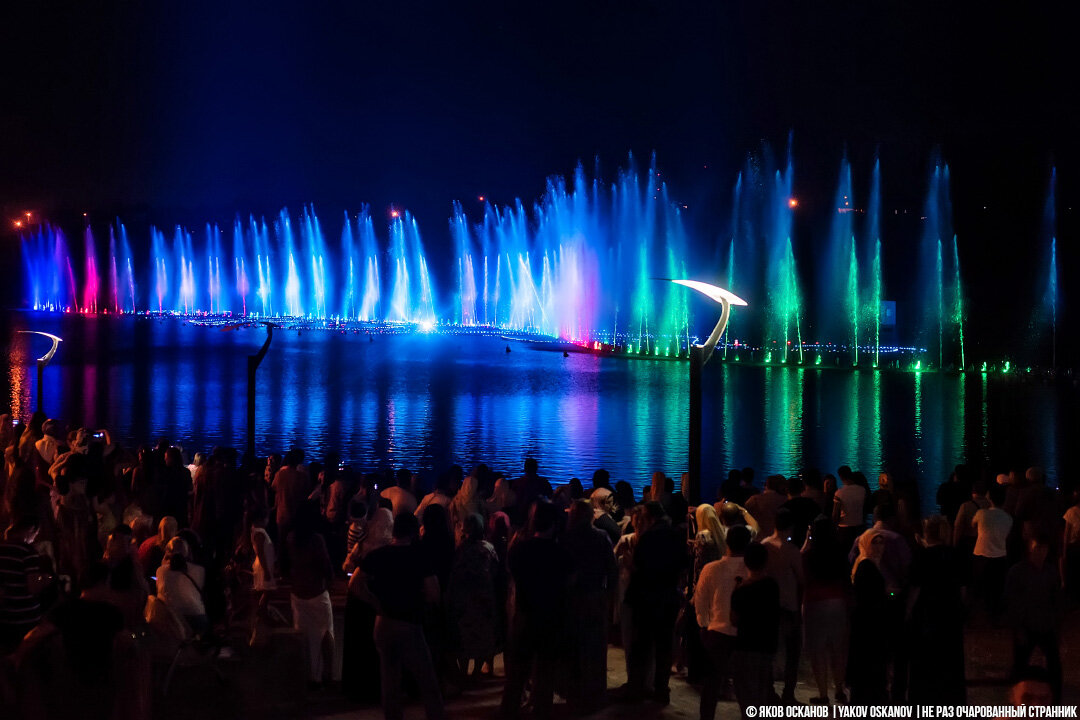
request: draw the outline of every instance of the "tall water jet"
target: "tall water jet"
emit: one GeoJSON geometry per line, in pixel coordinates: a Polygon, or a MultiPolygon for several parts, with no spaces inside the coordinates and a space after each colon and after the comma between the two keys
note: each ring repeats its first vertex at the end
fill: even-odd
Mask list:
{"type": "Polygon", "coordinates": [[[112,312],[120,313],[119,290],[120,281],[117,266],[117,254],[116,241],[114,229],[110,226],[109,231],[110,285],[110,291],[112,299],[112,312]]]}
{"type": "Polygon", "coordinates": [[[942,253],[942,245],[940,237],[937,242],[936,269],[937,309],[938,333],[938,353],[939,359],[938,368],[943,367],[943,346],[945,314],[944,301],[944,275],[942,253]]]}
{"type": "Polygon", "coordinates": [[[329,296],[330,289],[327,280],[325,241],[318,218],[314,211],[314,206],[303,210],[301,218],[301,231],[303,240],[304,258],[310,258],[309,262],[311,270],[310,279],[311,296],[306,305],[313,316],[319,318],[328,317],[328,309],[331,300],[329,296]]]}
{"type": "Polygon", "coordinates": [[[85,312],[94,313],[98,312],[98,295],[100,282],[98,273],[94,239],[91,229],[87,225],[84,235],[85,259],[85,281],[82,308],[85,312]]]}
{"type": "Polygon", "coordinates": [[[362,266],[357,255],[351,221],[346,211],[344,217],[341,240],[342,248],[342,261],[344,265],[345,277],[345,284],[341,311],[343,318],[350,319],[358,317],[358,291],[362,266]]]}
{"type": "MultiPolygon", "coordinates": [[[[729,288],[734,288],[733,281],[735,277],[735,238],[733,236],[729,245],[727,269],[727,281],[724,287],[729,288]]],[[[722,338],[723,346],[723,358],[727,359],[727,354],[729,342],[729,335],[732,330],[732,319],[729,315],[729,322],[724,332],[724,337],[722,338]]]]}
{"type": "Polygon", "coordinates": [[[130,302],[130,311],[133,313],[137,311],[134,265],[131,249],[125,225],[117,220],[118,230],[120,255],[122,266],[121,284],[126,293],[127,298],[130,302]]]}
{"type": "Polygon", "coordinates": [[[153,272],[152,284],[154,288],[157,302],[157,313],[164,313],[169,284],[169,277],[166,242],[163,234],[152,226],[150,230],[152,242],[153,272]]]}
{"type": "MultiPolygon", "coordinates": [[[[730,289],[737,294],[743,290],[736,283],[736,239],[740,231],[742,198],[743,192],[743,175],[741,171],[737,176],[733,192],[731,232],[726,260],[727,274],[724,287],[730,289]]],[[[734,317],[729,317],[729,321],[721,341],[723,345],[723,358],[726,359],[733,326],[734,317]]]]}
{"type": "Polygon", "coordinates": [[[851,323],[853,360],[853,365],[857,366],[859,359],[859,315],[862,309],[859,299],[858,272],[858,263],[856,253],[856,245],[854,236],[851,236],[847,287],[848,303],[847,308],[851,323]]]}
{"type": "Polygon", "coordinates": [[[273,316],[274,312],[273,298],[274,278],[271,267],[269,240],[269,231],[265,220],[256,221],[254,216],[250,216],[248,225],[255,257],[257,280],[256,294],[258,298],[261,315],[265,317],[273,316]]]}
{"type": "Polygon", "coordinates": [[[1051,363],[1051,368],[1056,368],[1056,346],[1057,324],[1057,302],[1058,274],[1056,248],[1056,236],[1051,240],[1051,253],[1050,270],[1048,287],[1049,301],[1051,312],[1051,338],[1052,342],[1051,363]]]}
{"type": "Polygon", "coordinates": [[[362,253],[364,279],[362,300],[360,306],[360,319],[366,321],[373,321],[381,318],[380,311],[381,286],[378,243],[376,239],[373,221],[366,205],[358,216],[357,227],[359,238],[359,246],[362,253]]]}
{"type": "Polygon", "coordinates": [[[881,257],[880,218],[881,195],[880,184],[880,159],[875,159],[871,183],[871,189],[868,206],[868,227],[867,238],[872,249],[869,303],[866,312],[868,321],[872,326],[874,334],[874,368],[878,367],[880,360],[881,336],[881,309],[883,298],[883,273],[881,257]]]}
{"type": "Polygon", "coordinates": [[[209,301],[209,312],[221,314],[229,311],[223,295],[224,286],[222,281],[221,260],[223,253],[220,229],[216,224],[212,225],[207,224],[206,228],[208,252],[207,263],[207,279],[206,284],[209,301]]]}
{"type": "Polygon", "coordinates": [[[1056,369],[1056,348],[1059,282],[1056,243],[1057,228],[1056,221],[1056,168],[1052,168],[1043,215],[1042,242],[1049,244],[1049,255],[1047,283],[1042,304],[1043,311],[1048,315],[1048,322],[1050,334],[1050,347],[1051,367],[1056,369]]]}
{"type": "Polygon", "coordinates": [[[964,310],[959,257],[957,238],[954,233],[953,240],[954,291],[953,321],[957,327],[959,344],[960,366],[961,371],[966,370],[966,363],[964,343],[964,329],[963,324],[964,310]]]}
{"type": "MultiPolygon", "coordinates": [[[[950,310],[956,303],[946,298],[946,274],[953,275],[952,269],[946,267],[943,244],[953,235],[952,229],[948,166],[938,162],[933,170],[924,208],[919,287],[921,291],[915,299],[923,303],[923,318],[920,328],[919,339],[921,344],[928,348],[936,346],[939,369],[946,365],[946,340],[959,336],[954,326],[956,320],[955,313],[950,310]]],[[[948,361],[958,362],[958,357],[948,361]]]]}
{"type": "Polygon", "coordinates": [[[773,329],[766,337],[768,352],[771,352],[771,345],[780,341],[782,358],[787,363],[793,332],[799,351],[799,362],[803,363],[803,347],[801,335],[801,303],[798,276],[791,237],[792,233],[794,205],[790,201],[792,193],[793,169],[789,151],[788,163],[785,170],[775,172],[771,196],[769,202],[769,233],[766,239],[770,247],[766,280],[767,286],[770,290],[773,320],[773,329]]]}
{"type": "Polygon", "coordinates": [[[284,249],[287,259],[285,278],[285,303],[288,314],[295,317],[304,316],[303,307],[301,297],[300,267],[298,267],[298,259],[299,252],[292,228],[291,220],[287,212],[283,210],[280,214],[276,226],[277,235],[284,239],[284,249]]]}
{"type": "Polygon", "coordinates": [[[795,261],[790,237],[786,241],[785,261],[781,271],[784,278],[782,293],[783,303],[781,310],[782,315],[786,318],[784,332],[784,348],[783,352],[784,362],[787,362],[790,343],[788,339],[788,322],[793,319],[799,359],[799,364],[803,364],[804,360],[800,315],[800,300],[795,261]]]}
{"type": "Polygon", "coordinates": [[[472,243],[468,227],[468,222],[460,203],[455,202],[453,207],[454,213],[450,221],[451,234],[458,250],[457,268],[458,272],[458,305],[460,309],[457,319],[461,324],[468,325],[476,324],[477,320],[476,310],[477,298],[476,275],[473,262],[472,243]]]}
{"type": "Polygon", "coordinates": [[[841,163],[828,242],[826,252],[820,256],[826,264],[820,274],[824,287],[817,289],[817,328],[823,337],[843,339],[852,346],[852,363],[858,364],[858,316],[862,309],[859,300],[858,267],[853,223],[854,213],[853,186],[850,164],[845,155],[841,163]]]}

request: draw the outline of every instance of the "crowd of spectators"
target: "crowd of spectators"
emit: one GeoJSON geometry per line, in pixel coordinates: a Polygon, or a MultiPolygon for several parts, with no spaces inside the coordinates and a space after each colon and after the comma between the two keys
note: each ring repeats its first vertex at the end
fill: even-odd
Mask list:
{"type": "Polygon", "coordinates": [[[0,509],[0,707],[18,708],[26,718],[67,715],[149,718],[157,685],[145,639],[165,632],[211,656],[234,653],[237,638],[256,648],[274,623],[289,623],[302,643],[310,687],[317,692],[332,681],[335,644],[342,643],[340,689],[352,702],[382,705],[386,718],[401,718],[409,692],[422,702],[428,718],[445,717],[444,700],[493,676],[500,653],[505,671],[501,715],[549,717],[557,693],[576,714],[589,714],[608,702],[668,704],[673,671],[700,689],[700,718],[712,719],[721,697],[747,705],[794,703],[801,661],[808,659],[815,703],[956,705],[965,703],[964,627],[975,618],[1010,629],[1016,678],[1023,682],[1036,655],[1049,691],[1059,701],[1062,690],[1060,628],[1068,597],[1080,596],[1080,510],[1076,495],[1049,488],[1039,467],[978,478],[960,465],[937,492],[938,512],[924,516],[916,486],[881,471],[875,487],[847,465],[830,474],[769,475],[759,487],[753,469],[730,470],[714,502],[691,506],[665,473],[656,472],[639,499],[630,484],[597,469],[588,485],[575,478],[552,485],[531,457],[514,478],[479,464],[467,473],[455,466],[430,481],[408,470],[357,473],[332,453],[314,462],[299,449],[255,460],[224,447],[190,457],[167,440],[131,453],[103,431],[72,430],[37,413],[25,426],[1,415],[0,509]],[[626,653],[626,684],[608,689],[607,656],[612,642],[626,653]],[[344,624],[335,626],[333,588],[345,587],[344,624]]]}

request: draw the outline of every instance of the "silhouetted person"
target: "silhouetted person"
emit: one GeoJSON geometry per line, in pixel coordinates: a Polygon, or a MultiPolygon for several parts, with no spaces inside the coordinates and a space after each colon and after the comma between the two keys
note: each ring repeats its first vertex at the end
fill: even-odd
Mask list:
{"type": "Polygon", "coordinates": [[[294,530],[289,534],[286,544],[286,555],[290,558],[292,587],[290,597],[295,629],[301,632],[306,643],[310,665],[310,681],[320,685],[329,674],[335,639],[332,607],[329,592],[332,570],[329,554],[323,536],[316,531],[318,523],[318,509],[313,505],[306,505],[295,519],[294,530]]]}
{"type": "Polygon", "coordinates": [[[959,568],[955,550],[948,544],[950,532],[948,521],[942,515],[928,517],[924,522],[920,548],[916,552],[912,567],[909,605],[912,609],[908,632],[911,651],[910,678],[910,701],[914,703],[941,705],[962,705],[966,703],[966,692],[964,658],[964,618],[959,568]]]}
{"type": "Polygon", "coordinates": [[[1059,647],[1063,612],[1061,584],[1057,568],[1050,560],[1049,540],[1039,533],[1028,541],[1028,556],[1009,569],[1005,582],[1005,597],[1009,620],[1013,632],[1014,654],[1014,676],[1019,678],[1021,672],[1028,664],[1035,649],[1041,649],[1046,659],[1046,666],[1056,703],[1061,701],[1062,669],[1059,647]]]}
{"type": "Polygon", "coordinates": [[[575,570],[570,579],[570,598],[567,634],[571,645],[567,660],[567,701],[575,711],[588,713],[596,710],[602,702],[606,689],[608,620],[611,615],[611,605],[618,574],[611,542],[605,532],[593,526],[593,507],[587,500],[577,500],[570,506],[568,526],[560,542],[575,560],[575,570]]]}
{"type": "Polygon", "coordinates": [[[368,586],[378,603],[373,639],[379,652],[384,716],[389,720],[401,720],[404,713],[403,670],[408,672],[418,684],[428,720],[444,718],[445,713],[432,658],[423,630],[424,619],[430,608],[437,603],[439,595],[438,581],[417,541],[419,534],[419,522],[411,512],[395,516],[392,544],[372,550],[363,560],[361,566],[368,579],[368,586]]]}
{"type": "Polygon", "coordinates": [[[538,501],[533,511],[531,536],[512,543],[508,555],[509,570],[515,584],[515,605],[505,656],[507,676],[503,694],[501,710],[504,717],[514,718],[519,715],[525,682],[532,676],[533,681],[532,697],[535,717],[549,718],[553,701],[555,665],[565,642],[563,635],[566,625],[567,580],[574,569],[574,558],[554,540],[560,512],[550,502],[538,501]]]}
{"type": "Polygon", "coordinates": [[[748,577],[733,590],[731,601],[731,621],[737,632],[732,662],[736,694],[740,707],[745,715],[747,706],[768,704],[773,696],[772,666],[777,647],[778,627],[780,620],[779,585],[765,573],[769,551],[760,543],[752,543],[743,554],[748,577]]]}
{"type": "Polygon", "coordinates": [[[966,465],[957,465],[949,476],[948,480],[940,485],[936,495],[936,499],[941,512],[950,522],[954,522],[961,505],[968,500],[971,488],[971,484],[967,477],[966,465]]]}
{"type": "Polygon", "coordinates": [[[528,514],[530,506],[540,497],[551,498],[553,494],[552,487],[548,481],[538,475],[538,463],[535,458],[528,457],[524,463],[524,474],[513,481],[512,487],[516,500],[516,512],[518,516],[515,520],[522,519],[528,514]]]}
{"type": "Polygon", "coordinates": [[[786,509],[791,515],[792,525],[790,529],[790,540],[798,549],[802,547],[809,529],[814,520],[822,511],[820,504],[812,498],[805,495],[806,486],[802,478],[798,476],[788,477],[787,486],[787,500],[781,505],[781,509],[786,509]]]}
{"type": "MultiPolygon", "coordinates": [[[[275,499],[276,520],[279,541],[283,543],[291,532],[297,515],[313,489],[307,473],[300,468],[304,455],[302,450],[294,449],[286,453],[282,466],[277,472],[272,482],[275,499]]],[[[288,556],[282,558],[287,564],[288,556]]],[[[289,569],[283,566],[283,572],[289,569]]]]}
{"type": "Polygon", "coordinates": [[[40,622],[42,614],[40,597],[49,581],[47,559],[39,554],[34,546],[40,524],[35,516],[27,515],[17,519],[7,530],[0,546],[0,655],[10,652],[18,645],[23,636],[40,622]]]}
{"type": "Polygon", "coordinates": [[[790,540],[792,517],[787,509],[781,508],[776,512],[774,533],[762,541],[769,554],[769,561],[766,571],[767,575],[775,580],[779,589],[780,615],[780,632],[784,647],[784,686],[781,698],[784,703],[794,703],[799,664],[803,641],[802,611],[803,577],[802,557],[799,549],[790,540]]]}
{"type": "Polygon", "coordinates": [[[827,517],[820,515],[814,522],[802,551],[805,585],[803,608],[805,644],[818,694],[810,699],[811,704],[827,705],[830,672],[837,702],[843,704],[848,700],[844,691],[847,666],[849,631],[847,603],[850,587],[850,572],[844,551],[839,545],[835,527],[827,517]]]}
{"type": "Polygon", "coordinates": [[[880,569],[886,546],[884,534],[872,529],[859,536],[859,555],[852,574],[854,590],[854,605],[852,609],[847,678],[851,691],[851,703],[857,705],[885,704],[888,700],[887,685],[888,658],[890,654],[889,641],[892,633],[887,599],[886,580],[880,569]]]}
{"type": "Polygon", "coordinates": [[[746,508],[759,524],[762,538],[767,537],[773,533],[776,513],[780,506],[787,501],[786,492],[786,479],[781,475],[770,475],[766,480],[765,490],[750,497],[746,503],[746,508]]]}
{"type": "Polygon", "coordinates": [[[681,578],[689,563],[685,534],[672,527],[660,504],[654,500],[646,503],[640,517],[642,527],[637,529],[639,536],[634,554],[630,581],[625,600],[632,608],[633,628],[628,676],[630,697],[644,694],[647,671],[651,661],[655,661],[653,684],[654,699],[665,705],[670,701],[669,679],[672,665],[674,627],[680,603],[679,587],[681,578]]]}

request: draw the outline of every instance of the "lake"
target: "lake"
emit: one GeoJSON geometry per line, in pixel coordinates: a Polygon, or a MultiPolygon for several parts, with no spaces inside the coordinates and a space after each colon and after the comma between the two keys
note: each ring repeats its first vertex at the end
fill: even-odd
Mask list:
{"type": "MultiPolygon", "coordinates": [[[[455,462],[467,468],[478,461],[515,475],[528,455],[538,458],[542,473],[558,485],[577,475],[586,482],[600,466],[640,490],[656,469],[678,478],[687,467],[688,365],[678,362],[540,351],[525,343],[488,336],[442,334],[368,335],[314,330],[278,330],[257,377],[257,450],[263,454],[301,446],[315,459],[332,449],[360,469],[402,465],[434,475],[455,462]]],[[[710,498],[729,467],[754,466],[760,484],[767,473],[789,474],[813,466],[827,473],[843,463],[865,472],[874,486],[880,468],[918,480],[924,510],[933,510],[936,487],[959,462],[996,471],[1042,464],[1055,486],[1076,466],[1077,391],[1072,384],[1016,375],[972,373],[966,375],[754,365],[720,361],[718,354],[704,372],[703,494],[710,498]]],[[[135,444],[166,437],[192,452],[223,444],[243,448],[246,441],[246,357],[258,350],[266,334],[262,328],[244,327],[228,331],[171,318],[136,316],[82,316],[10,311],[0,315],[0,333],[7,365],[0,380],[1,404],[27,420],[36,397],[35,359],[50,347],[46,338],[15,334],[20,328],[52,332],[65,338],[45,375],[45,411],[73,426],[108,427],[121,442],[135,444]]]]}

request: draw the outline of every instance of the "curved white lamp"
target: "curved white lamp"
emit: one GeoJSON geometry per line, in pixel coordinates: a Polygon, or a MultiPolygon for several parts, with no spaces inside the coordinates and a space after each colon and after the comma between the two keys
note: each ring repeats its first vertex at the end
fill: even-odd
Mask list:
{"type": "Polygon", "coordinates": [[[26,334],[35,334],[50,338],[52,341],[52,347],[40,358],[38,358],[37,362],[47,364],[54,356],[60,342],[62,342],[62,339],[56,335],[41,331],[36,331],[20,330],[19,333],[26,334]]]}
{"type": "Polygon", "coordinates": [[[708,361],[725,329],[729,320],[731,306],[747,306],[747,302],[729,291],[718,286],[694,280],[674,279],[670,281],[697,291],[722,305],[722,310],[720,318],[709,337],[701,347],[703,351],[702,365],[708,361]]]}
{"type": "Polygon", "coordinates": [[[41,331],[20,330],[19,333],[24,334],[34,334],[43,336],[51,339],[52,343],[51,348],[41,357],[36,360],[37,372],[37,401],[36,406],[39,411],[43,409],[43,377],[44,369],[54,356],[62,339],[54,334],[41,331]]]}

